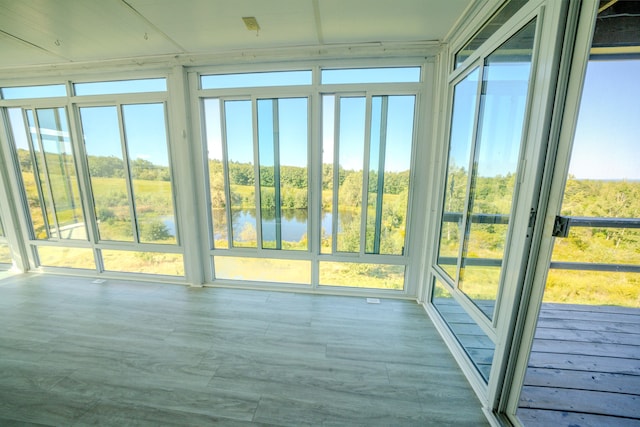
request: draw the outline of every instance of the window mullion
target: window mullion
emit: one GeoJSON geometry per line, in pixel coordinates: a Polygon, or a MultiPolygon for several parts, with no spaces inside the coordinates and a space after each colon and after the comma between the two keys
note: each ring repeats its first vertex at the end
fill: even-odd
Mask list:
{"type": "Polygon", "coordinates": [[[257,100],[255,97],[251,99],[251,109],[252,119],[251,117],[252,135],[253,139],[252,144],[253,149],[254,189],[255,217],[256,227],[256,248],[259,252],[263,249],[262,228],[261,196],[260,191],[261,187],[260,182],[260,172],[259,147],[258,124],[258,115],[257,100]]]}
{"type": "Polygon", "coordinates": [[[228,248],[233,248],[233,233],[231,209],[231,201],[230,180],[228,160],[227,134],[226,129],[226,102],[221,100],[220,105],[220,122],[222,157],[223,176],[225,197],[225,213],[226,217],[228,248]]]}
{"type": "Polygon", "coordinates": [[[274,161],[274,168],[275,218],[276,242],[276,249],[282,249],[281,216],[281,185],[280,162],[279,126],[279,117],[278,100],[273,98],[272,103],[273,135],[274,161]]]}
{"type": "Polygon", "coordinates": [[[386,149],[387,126],[388,112],[388,96],[383,96],[382,98],[380,123],[379,162],[378,166],[376,208],[374,244],[374,254],[380,254],[380,246],[382,219],[382,212],[384,188],[385,157],[386,149]]]}
{"type": "Polygon", "coordinates": [[[360,255],[364,255],[366,251],[367,220],[368,210],[369,177],[370,163],[370,157],[372,114],[372,97],[367,93],[365,103],[365,127],[363,155],[362,176],[361,208],[360,217],[360,236],[359,251],[360,255]]]}
{"type": "Polygon", "coordinates": [[[339,155],[340,153],[340,103],[341,97],[337,94],[334,99],[334,133],[333,166],[333,178],[332,201],[332,254],[337,253],[338,223],[338,197],[340,181],[339,177],[340,173],[339,155]]]}
{"type": "Polygon", "coordinates": [[[479,71],[477,91],[474,117],[473,132],[471,140],[472,141],[470,149],[469,161],[468,165],[469,169],[466,186],[465,199],[461,224],[463,227],[460,234],[461,241],[460,242],[456,270],[456,274],[455,287],[458,288],[460,281],[460,274],[462,267],[462,260],[467,242],[467,236],[470,218],[468,218],[471,200],[470,199],[471,190],[475,176],[475,171],[474,167],[476,154],[479,121],[481,112],[482,100],[482,95],[484,91],[483,75],[484,69],[484,61],[479,67],[479,71]]]}
{"type": "MultiPolygon", "coordinates": [[[[30,155],[33,171],[35,185],[38,195],[43,216],[44,228],[46,233],[47,239],[51,238],[50,231],[50,226],[47,215],[47,210],[45,197],[41,186],[40,177],[40,172],[36,156],[36,152],[33,145],[33,139],[29,137],[26,138],[30,153],[30,155]]],[[[29,127],[28,116],[27,118],[26,110],[22,109],[23,123],[25,127],[25,135],[31,135],[29,127]]],[[[35,110],[31,110],[33,115],[35,121],[35,110]]],[[[37,238],[35,235],[35,230],[32,230],[34,234],[33,238],[37,238]]]]}
{"type": "MultiPolygon", "coordinates": [[[[55,206],[55,202],[52,184],[51,183],[49,174],[47,158],[42,139],[37,112],[37,110],[33,110],[33,116],[36,136],[42,159],[42,166],[43,164],[45,182],[49,192],[52,216],[57,235],[57,240],[61,239],[60,229],[57,217],[57,212],[55,206]]],[[[51,238],[50,230],[47,237],[51,238]]]]}
{"type": "Polygon", "coordinates": [[[121,148],[123,155],[123,159],[125,175],[125,179],[127,187],[129,207],[130,214],[132,219],[131,224],[133,228],[133,238],[136,243],[140,243],[138,229],[138,219],[136,214],[135,205],[133,183],[133,179],[131,175],[131,170],[124,126],[125,126],[122,111],[122,105],[118,104],[116,107],[118,118],[120,136],[121,148]]]}

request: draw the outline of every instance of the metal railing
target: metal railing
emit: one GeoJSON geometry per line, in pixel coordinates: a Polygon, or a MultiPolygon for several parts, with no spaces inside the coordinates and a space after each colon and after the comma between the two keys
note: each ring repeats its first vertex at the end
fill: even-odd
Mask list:
{"type": "MultiPolygon", "coordinates": [[[[556,220],[557,228],[562,228],[562,234],[557,237],[566,237],[571,227],[640,229],[640,218],[611,218],[558,216],[556,220]]],[[[615,272],[625,272],[640,273],[640,265],[584,262],[551,261],[550,268],[556,269],[590,271],[615,272]]],[[[497,214],[474,214],[471,219],[473,223],[490,224],[509,224],[509,215],[497,214]]],[[[478,258],[465,258],[463,262],[465,266],[475,266],[498,267],[502,265],[502,259],[478,258]]],[[[458,223],[463,218],[461,213],[444,212],[443,217],[443,222],[451,222],[458,223]]],[[[437,263],[441,265],[456,265],[458,259],[454,257],[440,257],[437,263]]]]}

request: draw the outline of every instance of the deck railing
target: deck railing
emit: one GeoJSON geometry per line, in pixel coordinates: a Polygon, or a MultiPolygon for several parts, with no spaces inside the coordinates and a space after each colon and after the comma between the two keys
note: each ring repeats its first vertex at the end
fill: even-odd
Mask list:
{"type": "MultiPolygon", "coordinates": [[[[589,217],[575,217],[565,216],[563,217],[558,217],[562,223],[563,229],[563,235],[566,237],[571,227],[608,228],[640,229],[640,218],[611,218],[589,217]]],[[[640,265],[604,263],[580,262],[551,261],[550,268],[556,269],[590,271],[617,272],[625,272],[640,273],[640,265]]],[[[499,214],[473,214],[471,220],[472,223],[488,224],[509,224],[509,215],[499,214]]],[[[467,266],[484,266],[499,267],[503,264],[501,259],[477,258],[465,258],[463,262],[467,266]]],[[[443,222],[452,222],[459,223],[462,219],[462,213],[445,212],[443,216],[443,222]]],[[[456,265],[457,259],[453,257],[440,257],[437,262],[442,265],[456,265]]]]}

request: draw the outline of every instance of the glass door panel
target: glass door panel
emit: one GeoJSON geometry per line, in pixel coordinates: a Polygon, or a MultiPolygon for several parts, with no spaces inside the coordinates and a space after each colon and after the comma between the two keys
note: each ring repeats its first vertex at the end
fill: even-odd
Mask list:
{"type": "Polygon", "coordinates": [[[118,113],[116,105],[106,107],[86,107],[80,108],[80,112],[89,172],[94,200],[94,206],[100,240],[125,241],[134,242],[134,230],[132,222],[133,215],[130,206],[130,197],[127,181],[127,171],[121,141],[118,113]]]}
{"type": "Polygon", "coordinates": [[[224,101],[225,132],[225,137],[230,198],[229,202],[232,227],[232,247],[257,247],[257,237],[254,187],[255,182],[253,137],[252,102],[248,100],[240,101],[224,101]]]}
{"type": "Polygon", "coordinates": [[[492,319],[501,278],[502,265],[508,234],[510,214],[514,203],[514,194],[527,98],[536,21],[532,21],[485,59],[477,135],[474,149],[471,181],[469,190],[465,232],[460,265],[458,286],[488,317],[492,319]]]}
{"type": "Polygon", "coordinates": [[[263,99],[257,101],[260,174],[260,209],[262,241],[262,248],[298,250],[307,250],[308,215],[307,126],[307,98],[292,98],[290,99],[263,99]]]}
{"type": "MultiPolygon", "coordinates": [[[[542,303],[516,416],[526,425],[539,425],[541,421],[549,425],[569,424],[594,425],[639,425],[638,401],[640,378],[640,326],[640,171],[638,167],[640,123],[638,116],[640,61],[638,55],[609,55],[605,57],[593,56],[588,63],[562,204],[559,220],[566,224],[567,230],[556,237],[542,303]]],[[[601,37],[615,38],[606,33],[618,24],[607,19],[598,19],[596,25],[601,37]]],[[[618,15],[627,9],[622,5],[607,12],[618,15]]]]}
{"type": "Polygon", "coordinates": [[[334,228],[336,240],[336,252],[360,252],[360,218],[362,206],[363,171],[366,101],[366,97],[344,97],[340,99],[339,112],[339,134],[336,146],[339,151],[337,177],[334,173],[334,188],[337,188],[337,206],[334,206],[334,228]]]}
{"type": "Polygon", "coordinates": [[[131,175],[134,205],[137,222],[139,239],[140,243],[173,244],[177,242],[170,167],[169,163],[164,103],[154,104],[135,104],[122,106],[122,111],[124,134],[129,154],[128,158],[131,175]]]}
{"type": "Polygon", "coordinates": [[[469,176],[469,160],[473,143],[478,93],[479,71],[477,67],[454,87],[453,104],[453,111],[451,120],[449,153],[441,231],[437,264],[447,273],[452,280],[457,280],[457,262],[463,230],[463,218],[467,187],[469,176]]]}

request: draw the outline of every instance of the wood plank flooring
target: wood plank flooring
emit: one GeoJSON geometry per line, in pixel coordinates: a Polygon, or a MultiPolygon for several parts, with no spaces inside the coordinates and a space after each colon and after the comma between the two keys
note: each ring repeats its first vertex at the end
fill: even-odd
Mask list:
{"type": "Polygon", "coordinates": [[[456,425],[487,425],[478,400],[422,308],[414,302],[382,299],[380,304],[367,304],[365,298],[343,297],[229,289],[215,289],[117,281],[94,285],[92,279],[30,274],[0,279],[0,425],[191,425],[290,425],[294,426],[383,425],[393,426],[456,425]]]}
{"type": "Polygon", "coordinates": [[[536,332],[528,369],[517,415],[528,426],[640,426],[640,309],[616,307],[561,304],[543,304],[536,332]]]}

